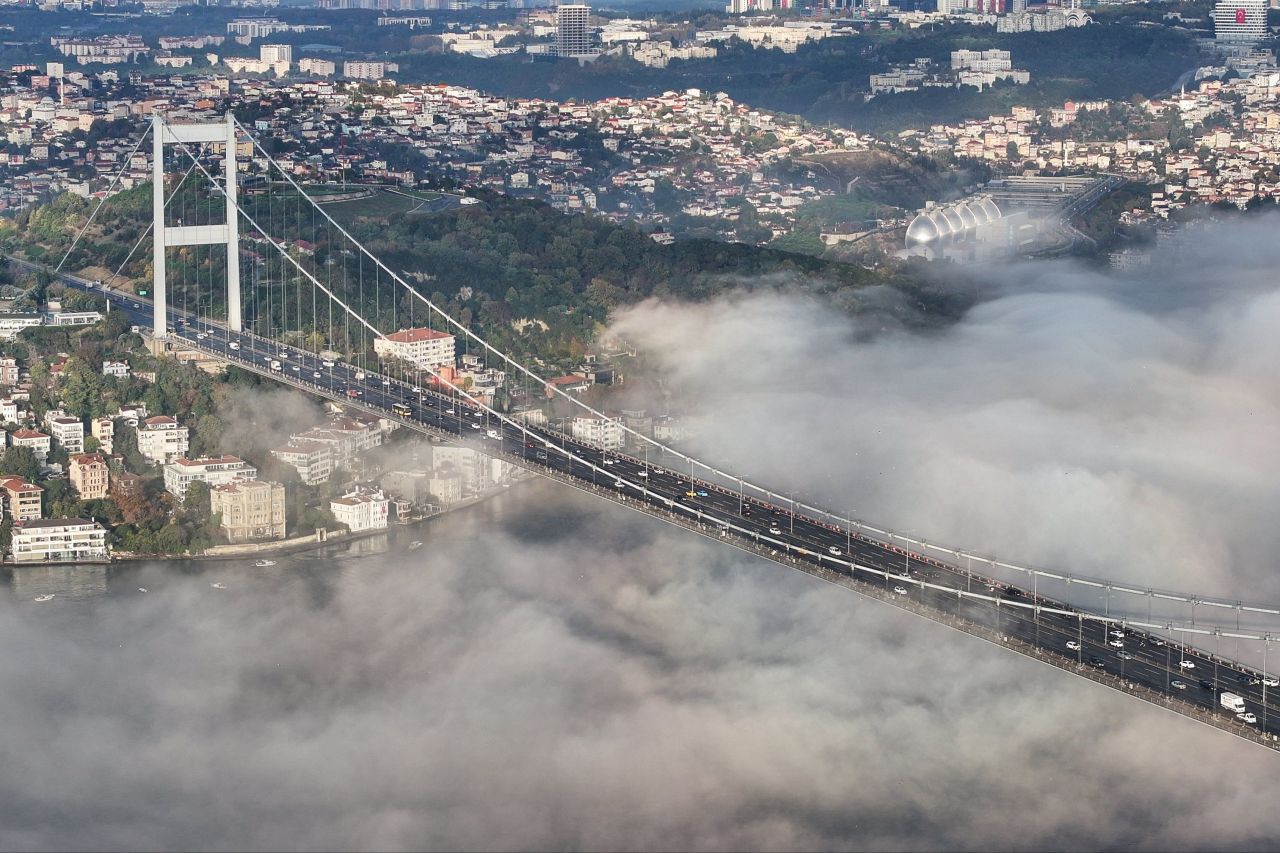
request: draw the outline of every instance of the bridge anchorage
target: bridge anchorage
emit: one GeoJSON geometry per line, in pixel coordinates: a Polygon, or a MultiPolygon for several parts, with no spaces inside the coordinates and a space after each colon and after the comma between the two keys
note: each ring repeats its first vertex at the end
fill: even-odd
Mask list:
{"type": "MultiPolygon", "coordinates": [[[[258,139],[229,115],[219,122],[181,124],[157,115],[153,121],[153,299],[106,288],[105,297],[162,337],[316,395],[389,418],[420,432],[479,446],[486,453],[592,494],[882,601],[1271,748],[1280,750],[1280,713],[1268,645],[1279,635],[1280,608],[1144,587],[1024,566],[933,543],[809,505],[621,425],[632,452],[603,448],[540,421],[532,402],[548,395],[561,399],[582,418],[607,417],[499,349],[438,306],[370,251],[306,192],[258,139]],[[433,358],[431,345],[448,338],[494,381],[487,387],[464,388],[455,379],[453,356],[433,358]],[[164,165],[165,149],[176,149],[186,173],[170,190],[164,165]],[[171,254],[215,250],[224,253],[221,261],[171,254]],[[514,405],[498,407],[492,391],[503,386],[514,405]]],[[[94,288],[98,283],[59,271],[72,286],[94,288]]]]}

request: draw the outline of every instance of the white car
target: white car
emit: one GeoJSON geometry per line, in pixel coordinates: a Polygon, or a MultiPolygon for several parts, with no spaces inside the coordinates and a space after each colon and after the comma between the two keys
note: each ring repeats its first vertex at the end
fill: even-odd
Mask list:
{"type": "Polygon", "coordinates": [[[1183,690],[1187,689],[1187,684],[1180,680],[1172,680],[1170,683],[1171,686],[1176,689],[1183,690]]]}
{"type": "Polygon", "coordinates": [[[418,394],[419,394],[423,393],[423,389],[420,387],[416,386],[412,388],[412,392],[418,394]]]}
{"type": "Polygon", "coordinates": [[[235,350],[240,350],[240,343],[233,341],[228,344],[230,349],[235,350]]]}
{"type": "Polygon", "coordinates": [[[324,368],[331,368],[335,366],[333,361],[325,360],[321,363],[324,368]]]}
{"type": "Polygon", "coordinates": [[[1236,717],[1246,723],[1251,724],[1257,723],[1257,716],[1252,712],[1244,712],[1236,714],[1236,717]]]}
{"type": "Polygon", "coordinates": [[[620,489],[625,487],[625,482],[619,479],[614,483],[615,487],[620,489]]]}
{"type": "Polygon", "coordinates": [[[895,586],[893,590],[895,594],[904,595],[908,593],[907,589],[901,586],[895,586]]]}
{"type": "Polygon", "coordinates": [[[1195,663],[1189,660],[1181,660],[1179,663],[1180,668],[1185,669],[1195,669],[1195,663]]]}
{"type": "Polygon", "coordinates": [[[649,475],[647,470],[643,470],[637,471],[637,476],[647,479],[649,475]]]}
{"type": "Polygon", "coordinates": [[[1066,647],[1071,650],[1077,651],[1081,650],[1081,644],[1076,641],[1069,641],[1066,643],[1066,647]]]}
{"type": "Polygon", "coordinates": [[[1118,648],[1123,648],[1124,644],[1123,641],[1116,639],[1112,639],[1108,644],[1113,647],[1118,648]]]}
{"type": "Polygon", "coordinates": [[[775,535],[780,535],[782,531],[778,526],[774,525],[769,527],[769,533],[775,535]]]}
{"type": "Polygon", "coordinates": [[[201,332],[197,334],[197,338],[200,340],[207,338],[207,333],[201,332]]]}
{"type": "Polygon", "coordinates": [[[1126,660],[1131,660],[1134,656],[1130,653],[1122,651],[1118,653],[1119,659],[1126,660]]]}
{"type": "Polygon", "coordinates": [[[835,546],[831,546],[828,548],[828,552],[831,556],[838,557],[842,555],[841,550],[835,546]]]}
{"type": "Polygon", "coordinates": [[[312,378],[317,378],[317,379],[322,377],[322,374],[318,371],[314,371],[312,375],[314,377],[312,378]]]}
{"type": "Polygon", "coordinates": [[[385,386],[389,386],[391,383],[389,379],[384,378],[381,383],[385,386]]]}
{"type": "Polygon", "coordinates": [[[1125,636],[1124,632],[1119,630],[1113,630],[1109,632],[1112,637],[1119,639],[1123,639],[1125,636]]]}

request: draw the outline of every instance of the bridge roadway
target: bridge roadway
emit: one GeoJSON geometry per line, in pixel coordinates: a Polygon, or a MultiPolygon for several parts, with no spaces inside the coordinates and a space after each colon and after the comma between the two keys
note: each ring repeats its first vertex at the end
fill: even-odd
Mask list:
{"type": "MultiPolygon", "coordinates": [[[[1163,698],[1161,705],[1275,748],[1280,728],[1280,691],[1260,674],[1169,639],[1042,597],[1032,600],[1032,593],[757,500],[640,459],[599,449],[558,433],[506,423],[469,403],[340,362],[328,363],[315,354],[247,333],[238,333],[173,309],[170,336],[196,349],[318,395],[365,409],[426,432],[467,440],[530,470],[551,470],[586,484],[614,489],[618,497],[647,504],[649,509],[720,528],[720,535],[788,565],[818,567],[835,572],[912,610],[930,610],[994,630],[1005,643],[1013,639],[1040,651],[1033,656],[1069,671],[1115,678],[1163,698]],[[1257,720],[1251,724],[1220,707],[1217,694],[1223,690],[1239,694],[1257,720]],[[411,407],[407,418],[391,412],[397,402],[411,407]]],[[[140,327],[151,326],[151,304],[143,298],[106,290],[113,310],[123,310],[140,327]]],[[[66,283],[103,293],[93,282],[63,274],[66,283]]]]}

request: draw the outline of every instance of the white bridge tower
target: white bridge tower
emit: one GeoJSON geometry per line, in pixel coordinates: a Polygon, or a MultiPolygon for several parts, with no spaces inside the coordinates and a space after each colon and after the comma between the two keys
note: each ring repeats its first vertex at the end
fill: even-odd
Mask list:
{"type": "Polygon", "coordinates": [[[155,338],[165,338],[168,329],[165,249],[170,246],[226,244],[227,300],[227,324],[231,330],[240,331],[242,327],[237,200],[237,128],[234,116],[229,111],[222,122],[168,124],[160,113],[153,113],[152,124],[153,152],[153,317],[155,338]],[[224,144],[225,220],[224,224],[165,227],[164,222],[165,193],[163,152],[165,146],[180,143],[220,143],[224,144]]]}

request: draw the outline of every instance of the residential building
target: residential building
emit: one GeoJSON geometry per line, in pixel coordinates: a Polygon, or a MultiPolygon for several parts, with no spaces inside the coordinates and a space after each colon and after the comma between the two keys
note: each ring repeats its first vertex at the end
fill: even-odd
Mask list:
{"type": "Polygon", "coordinates": [[[346,525],[352,533],[378,529],[384,529],[388,526],[390,502],[380,490],[357,489],[329,502],[331,511],[338,522],[346,525]]]}
{"type": "Polygon", "coordinates": [[[279,483],[255,480],[237,480],[228,483],[215,486],[210,490],[211,513],[221,514],[221,527],[230,542],[236,543],[259,539],[283,539],[286,535],[286,512],[285,487],[279,483]]]}
{"type": "Polygon", "coordinates": [[[148,416],[148,412],[145,403],[137,402],[139,403],[130,403],[121,405],[115,417],[125,420],[126,425],[132,428],[137,428],[140,422],[148,416]]]}
{"type": "Polygon", "coordinates": [[[50,436],[36,430],[28,428],[22,428],[10,434],[10,445],[14,447],[29,447],[40,462],[44,464],[51,448],[51,440],[50,436]]]}
{"type": "Polygon", "coordinates": [[[179,424],[174,418],[166,416],[151,417],[140,423],[137,432],[137,444],[139,453],[155,464],[167,464],[186,455],[189,445],[189,429],[179,424]]]}
{"type": "Polygon", "coordinates": [[[78,418],[68,416],[63,410],[48,410],[45,421],[52,438],[60,448],[71,454],[82,453],[84,449],[84,423],[78,418]]]}
{"type": "Polygon", "coordinates": [[[91,434],[99,443],[99,450],[103,453],[110,455],[114,452],[113,446],[114,440],[114,422],[112,418],[106,417],[102,417],[91,420],[91,434]]]}
{"type": "Polygon", "coordinates": [[[427,328],[411,328],[396,331],[383,338],[374,338],[374,350],[383,360],[398,359],[426,370],[433,370],[439,367],[454,364],[456,357],[454,335],[427,328]]]}
{"type": "Polygon", "coordinates": [[[122,377],[128,377],[130,372],[130,364],[126,361],[115,361],[105,360],[102,366],[102,374],[105,376],[122,377]]]}
{"type": "Polygon", "coordinates": [[[16,359],[9,357],[4,358],[0,358],[0,386],[8,387],[12,387],[17,385],[19,381],[19,368],[16,359]]]}
{"type": "Polygon", "coordinates": [[[257,470],[255,466],[235,456],[223,455],[224,456],[193,459],[183,457],[165,465],[164,472],[165,489],[179,500],[184,500],[188,487],[195,482],[204,482],[211,487],[226,484],[236,480],[256,480],[257,470]]]}
{"type": "Polygon", "coordinates": [[[5,398],[0,398],[0,424],[18,423],[20,409],[17,401],[7,397],[5,398]]]}
{"type": "Polygon", "coordinates": [[[273,64],[282,63],[287,66],[292,63],[292,46],[285,44],[264,44],[260,46],[260,60],[267,63],[273,64]]]}
{"type": "Polygon", "coordinates": [[[343,67],[343,76],[353,79],[380,80],[392,73],[398,72],[398,63],[378,61],[345,61],[343,67]]]}
{"type": "Polygon", "coordinates": [[[625,432],[620,418],[610,418],[588,413],[573,418],[571,425],[571,433],[575,439],[597,446],[605,450],[619,450],[624,446],[625,432]]]}
{"type": "Polygon", "coordinates": [[[55,519],[33,519],[16,524],[13,530],[11,552],[15,563],[92,560],[109,560],[109,553],[106,543],[106,531],[93,520],[74,518],[59,518],[55,519]]]}
{"type": "Polygon", "coordinates": [[[42,488],[25,481],[20,477],[7,477],[0,481],[0,488],[4,493],[7,512],[14,521],[23,521],[42,518],[42,488]]]}
{"type": "Polygon", "coordinates": [[[271,451],[272,455],[296,469],[302,482],[307,485],[316,485],[327,481],[334,468],[332,449],[330,445],[322,442],[293,439],[289,444],[271,451]]]}
{"type": "Polygon", "coordinates": [[[108,467],[104,457],[98,453],[80,454],[71,456],[68,468],[69,481],[77,491],[82,500],[93,500],[107,498],[110,483],[108,467]]]}
{"type": "Polygon", "coordinates": [[[333,76],[336,72],[336,66],[333,61],[307,57],[299,60],[298,65],[299,72],[306,75],[323,76],[333,76]]]}

